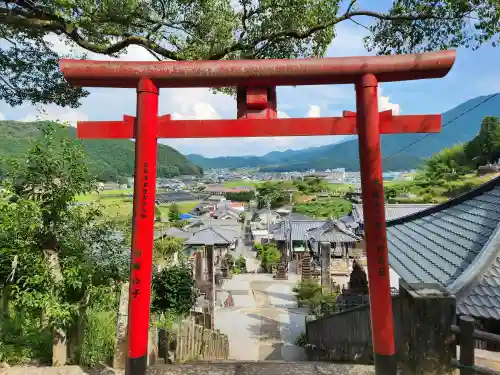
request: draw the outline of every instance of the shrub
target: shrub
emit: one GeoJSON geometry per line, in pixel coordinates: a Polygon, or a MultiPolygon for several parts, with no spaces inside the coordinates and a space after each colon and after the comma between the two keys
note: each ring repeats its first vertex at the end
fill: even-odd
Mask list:
{"type": "Polygon", "coordinates": [[[271,272],[273,267],[279,263],[281,257],[280,254],[279,250],[272,244],[266,244],[263,248],[261,258],[261,265],[262,269],[266,272],[271,272]]]}
{"type": "Polygon", "coordinates": [[[93,367],[100,363],[104,363],[111,364],[114,355],[116,326],[116,310],[102,310],[98,308],[91,308],[88,310],[84,334],[84,339],[79,353],[78,364],[93,367]]]}
{"type": "Polygon", "coordinates": [[[307,345],[307,338],[305,332],[301,332],[297,337],[295,341],[295,345],[300,347],[305,348],[307,345]]]}
{"type": "Polygon", "coordinates": [[[153,289],[152,311],[158,313],[170,313],[176,315],[184,315],[194,306],[196,298],[193,278],[191,269],[185,265],[181,264],[166,268],[154,276],[152,285],[153,289]]]}
{"type": "Polygon", "coordinates": [[[297,285],[293,290],[297,295],[297,299],[299,303],[309,300],[318,294],[321,294],[321,285],[316,281],[311,279],[307,280],[300,281],[297,285]]]}
{"type": "Polygon", "coordinates": [[[50,364],[51,360],[52,342],[52,333],[50,329],[44,329],[40,327],[39,318],[18,312],[12,314],[9,319],[2,317],[0,320],[0,362],[6,362],[12,365],[21,364],[25,364],[34,359],[38,360],[43,364],[50,364]]]}
{"type": "Polygon", "coordinates": [[[325,294],[322,291],[321,285],[315,280],[303,280],[305,281],[300,281],[294,289],[299,306],[307,306],[311,314],[313,314],[319,317],[330,315],[336,312],[336,300],[340,292],[340,288],[334,287],[334,292],[325,294]]]}
{"type": "Polygon", "coordinates": [[[246,271],[246,259],[242,256],[240,256],[237,260],[235,264],[235,268],[239,269],[241,272],[245,273],[246,271]]]}

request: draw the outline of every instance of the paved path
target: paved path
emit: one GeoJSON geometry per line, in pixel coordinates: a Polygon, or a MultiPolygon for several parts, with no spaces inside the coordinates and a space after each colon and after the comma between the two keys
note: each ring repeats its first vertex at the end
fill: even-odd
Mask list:
{"type": "MultiPolygon", "coordinates": [[[[230,352],[230,359],[243,360],[276,360],[295,361],[306,360],[304,350],[294,345],[297,336],[305,330],[305,310],[297,308],[295,297],[292,290],[295,285],[295,280],[283,281],[274,280],[271,275],[259,274],[244,274],[242,275],[234,275],[232,279],[225,281],[223,288],[231,292],[235,305],[234,307],[216,309],[215,326],[229,336],[230,352]]],[[[250,259],[246,259],[248,265],[250,259]]]]}

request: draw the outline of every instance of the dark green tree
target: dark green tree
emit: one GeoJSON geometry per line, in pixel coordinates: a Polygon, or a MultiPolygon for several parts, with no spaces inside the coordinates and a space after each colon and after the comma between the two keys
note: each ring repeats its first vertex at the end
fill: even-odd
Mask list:
{"type": "Polygon", "coordinates": [[[470,161],[476,166],[493,163],[500,157],[500,121],[498,117],[485,117],[482,122],[480,130],[476,137],[466,144],[465,149],[465,154],[470,161]]]}
{"type": "Polygon", "coordinates": [[[170,222],[172,223],[176,222],[180,220],[180,211],[178,206],[176,203],[172,203],[169,207],[168,217],[170,222]]]}
{"type": "MultiPolygon", "coordinates": [[[[41,1],[7,0],[0,3],[0,38],[2,42],[0,53],[0,98],[12,105],[20,105],[25,101],[36,103],[53,103],[75,107],[89,92],[67,85],[58,69],[58,57],[47,38],[50,34],[60,37],[72,47],[77,46],[86,51],[115,57],[132,45],[141,46],[159,60],[205,60],[271,58],[290,58],[323,56],[335,35],[335,25],[344,22],[366,22],[371,34],[365,41],[368,49],[384,54],[437,50],[461,46],[476,48],[487,41],[495,44],[499,30],[498,21],[500,10],[497,0],[394,0],[388,10],[361,9],[356,0],[259,0],[212,0],[196,1],[174,0],[117,0],[99,1],[89,0],[41,1]],[[469,27],[472,19],[475,26],[469,27]]],[[[82,52],[78,57],[86,58],[82,52]]]]}
{"type": "Polygon", "coordinates": [[[436,183],[440,181],[449,181],[456,180],[465,174],[471,171],[470,165],[470,161],[466,155],[463,144],[458,144],[448,148],[446,148],[426,160],[421,170],[421,175],[420,177],[436,183]]]}
{"type": "Polygon", "coordinates": [[[184,265],[177,265],[164,269],[153,277],[152,286],[153,290],[152,311],[159,313],[171,313],[177,315],[183,315],[189,312],[195,304],[196,296],[194,285],[194,281],[191,269],[184,265]]]}
{"type": "Polygon", "coordinates": [[[77,319],[85,316],[85,311],[92,301],[103,293],[107,293],[121,281],[125,280],[127,273],[127,258],[124,241],[113,235],[119,228],[105,217],[96,206],[81,207],[74,204],[76,195],[90,192],[96,189],[96,181],[86,168],[86,155],[76,141],[56,136],[62,126],[54,124],[46,124],[42,138],[25,156],[22,162],[14,160],[7,172],[8,182],[6,187],[11,198],[10,202],[0,200],[0,290],[6,281],[9,285],[11,302],[21,313],[42,317],[45,324],[64,330],[77,319]]]}
{"type": "Polygon", "coordinates": [[[287,198],[287,194],[281,185],[275,183],[267,182],[262,184],[257,187],[257,202],[259,208],[267,207],[269,204],[272,209],[278,207],[282,205],[286,202],[287,198]]]}

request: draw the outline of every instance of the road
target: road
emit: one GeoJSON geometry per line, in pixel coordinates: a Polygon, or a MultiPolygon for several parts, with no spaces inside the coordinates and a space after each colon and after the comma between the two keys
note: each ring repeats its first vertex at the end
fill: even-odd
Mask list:
{"type": "Polygon", "coordinates": [[[291,280],[274,280],[271,275],[254,273],[259,264],[254,253],[241,243],[234,252],[236,256],[244,255],[247,262],[247,269],[250,273],[233,276],[231,280],[225,280],[222,288],[231,293],[234,303],[233,307],[218,307],[215,312],[215,327],[228,335],[230,350],[230,359],[237,360],[275,360],[296,361],[307,360],[303,349],[294,345],[297,336],[305,330],[305,322],[306,310],[297,308],[296,300],[292,290],[298,280],[291,275],[291,280]]]}

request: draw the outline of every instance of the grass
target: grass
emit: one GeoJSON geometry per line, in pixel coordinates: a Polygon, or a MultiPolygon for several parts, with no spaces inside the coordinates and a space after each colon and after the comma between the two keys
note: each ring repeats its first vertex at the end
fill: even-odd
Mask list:
{"type": "Polygon", "coordinates": [[[115,198],[127,198],[129,194],[133,194],[133,189],[115,189],[111,190],[102,190],[104,191],[89,193],[91,194],[80,195],[76,197],[76,201],[84,203],[87,202],[92,202],[98,200],[108,199],[115,198]]]}
{"type": "Polygon", "coordinates": [[[237,187],[247,186],[250,187],[254,187],[258,186],[261,182],[257,181],[237,180],[230,180],[232,181],[227,181],[224,183],[224,187],[232,188],[237,187]]]}
{"type": "MultiPolygon", "coordinates": [[[[110,216],[117,216],[122,218],[131,217],[133,210],[133,202],[129,195],[133,193],[133,189],[117,189],[115,190],[106,190],[76,197],[76,201],[80,203],[89,203],[94,202],[99,204],[102,206],[105,213],[110,216]]],[[[184,201],[176,203],[181,213],[188,213],[200,203],[200,201],[184,201]]],[[[159,209],[163,218],[168,217],[168,208],[171,204],[162,204],[157,206],[159,209]]]]}
{"type": "Polygon", "coordinates": [[[490,174],[483,176],[478,176],[472,173],[461,177],[457,180],[453,181],[439,181],[426,187],[418,186],[410,181],[400,182],[401,185],[407,184],[408,188],[408,192],[414,195],[416,197],[408,198],[399,198],[391,199],[389,203],[441,203],[474,189],[490,180],[499,174],[490,174]]]}
{"type": "Polygon", "coordinates": [[[348,201],[344,199],[338,198],[333,198],[327,201],[317,201],[295,205],[294,208],[296,212],[315,218],[337,218],[346,214],[350,212],[352,208],[352,204],[348,201]]]}

